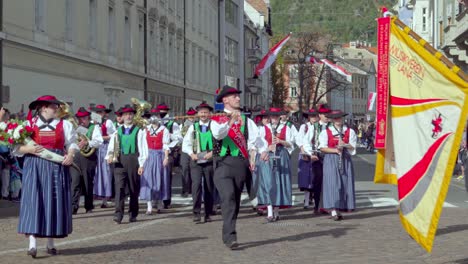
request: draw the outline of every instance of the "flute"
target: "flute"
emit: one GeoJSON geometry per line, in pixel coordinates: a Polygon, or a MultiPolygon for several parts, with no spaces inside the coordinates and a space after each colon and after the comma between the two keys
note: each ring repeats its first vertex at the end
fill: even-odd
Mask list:
{"type": "MultiPolygon", "coordinates": [[[[343,162],[343,154],[344,148],[342,148],[338,155],[339,155],[338,168],[341,175],[344,173],[343,162]]],[[[340,143],[343,139],[343,124],[340,128],[339,133],[340,142],[338,144],[338,147],[340,147],[340,143]]]]}

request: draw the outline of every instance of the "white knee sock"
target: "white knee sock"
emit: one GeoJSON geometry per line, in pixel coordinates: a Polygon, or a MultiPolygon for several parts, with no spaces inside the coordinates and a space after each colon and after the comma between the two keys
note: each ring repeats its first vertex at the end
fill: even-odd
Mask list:
{"type": "Polygon", "coordinates": [[[54,248],[55,248],[54,241],[54,239],[52,238],[48,238],[47,244],[47,248],[51,249],[54,248]]]}
{"type": "Polygon", "coordinates": [[[337,214],[337,212],[334,208],[331,212],[331,216],[336,216],[337,214]]]}
{"type": "Polygon", "coordinates": [[[268,217],[273,217],[273,209],[272,205],[268,205],[267,208],[268,213],[268,217]]]}
{"type": "Polygon", "coordinates": [[[310,192],[309,191],[305,191],[304,194],[304,206],[309,206],[310,194],[310,192]]]}
{"type": "Polygon", "coordinates": [[[152,201],[147,201],[147,210],[148,212],[152,212],[152,201]]]}
{"type": "Polygon", "coordinates": [[[275,218],[277,216],[279,216],[279,207],[275,207],[273,208],[274,210],[274,214],[275,218]]]}
{"type": "Polygon", "coordinates": [[[30,235],[29,238],[29,249],[36,248],[37,248],[36,243],[36,238],[32,235],[30,235]]]}

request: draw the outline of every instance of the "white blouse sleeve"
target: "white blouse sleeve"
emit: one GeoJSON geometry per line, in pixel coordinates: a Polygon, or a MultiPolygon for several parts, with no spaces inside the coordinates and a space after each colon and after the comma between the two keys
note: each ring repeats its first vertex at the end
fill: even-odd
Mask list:
{"type": "Polygon", "coordinates": [[[217,140],[221,140],[227,136],[229,131],[229,122],[226,122],[221,124],[213,120],[210,123],[210,129],[212,132],[213,137],[217,140]]]}
{"type": "Polygon", "coordinates": [[[182,145],[182,152],[183,152],[189,155],[193,154],[193,143],[192,141],[194,137],[193,138],[193,133],[196,131],[193,129],[193,125],[191,125],[188,129],[186,134],[184,137],[182,145]]]}
{"type": "Polygon", "coordinates": [[[63,120],[63,124],[65,141],[65,146],[67,150],[68,151],[72,149],[74,149],[78,151],[80,150],[77,144],[77,135],[76,131],[73,127],[73,126],[69,121],[65,120],[63,120]]]}
{"type": "Polygon", "coordinates": [[[116,128],[114,124],[111,120],[107,119],[106,121],[106,125],[105,123],[106,127],[108,136],[109,135],[113,134],[116,130],[116,128]]]}
{"type": "Polygon", "coordinates": [[[163,150],[169,150],[170,152],[170,148],[169,145],[171,141],[169,130],[167,128],[163,127],[163,150]]]}
{"type": "Polygon", "coordinates": [[[138,160],[140,168],[141,167],[143,167],[146,160],[148,156],[148,144],[146,138],[146,133],[145,129],[140,129],[137,136],[138,136],[138,145],[139,155],[138,160]]]}
{"type": "Polygon", "coordinates": [[[99,126],[94,126],[92,137],[89,143],[89,146],[93,148],[97,148],[103,143],[103,139],[101,130],[99,126]]]}
{"type": "Polygon", "coordinates": [[[349,151],[350,154],[352,155],[356,155],[356,151],[357,137],[355,131],[353,129],[347,128],[350,129],[349,136],[349,144],[353,147],[353,151],[349,151]]]}
{"type": "Polygon", "coordinates": [[[327,131],[326,129],[322,131],[319,135],[319,144],[318,149],[327,148],[328,148],[328,136],[327,131]]]}

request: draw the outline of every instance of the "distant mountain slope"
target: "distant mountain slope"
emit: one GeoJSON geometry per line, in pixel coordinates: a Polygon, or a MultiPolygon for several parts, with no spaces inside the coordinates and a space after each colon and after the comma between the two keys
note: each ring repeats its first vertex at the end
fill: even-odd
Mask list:
{"type": "Polygon", "coordinates": [[[376,23],[375,19],[380,16],[380,11],[377,9],[381,6],[386,6],[390,9],[397,1],[393,0],[270,0],[272,8],[272,20],[273,32],[277,34],[283,34],[288,32],[311,31],[321,30],[330,33],[335,37],[337,42],[347,42],[353,40],[357,40],[368,41],[375,44],[376,40],[376,23]]]}

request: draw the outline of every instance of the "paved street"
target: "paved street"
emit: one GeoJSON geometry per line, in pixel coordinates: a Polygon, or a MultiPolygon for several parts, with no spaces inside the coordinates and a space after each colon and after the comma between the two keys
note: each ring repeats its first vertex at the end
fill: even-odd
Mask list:
{"type": "MultiPolygon", "coordinates": [[[[345,221],[335,223],[326,216],[314,216],[311,211],[304,211],[301,204],[302,196],[296,187],[294,194],[295,207],[281,212],[283,217],[281,221],[267,224],[264,218],[256,216],[245,199],[238,223],[238,233],[240,248],[234,251],[225,248],[221,240],[221,225],[220,216],[215,216],[213,222],[208,224],[194,224],[191,219],[190,200],[176,197],[177,206],[160,214],[151,216],[140,215],[137,223],[129,224],[127,217],[121,226],[112,223],[112,209],[96,209],[93,214],[84,214],[82,210],[74,218],[74,232],[67,238],[56,242],[60,255],[51,257],[46,254],[44,248],[46,240],[38,240],[39,251],[38,256],[34,263],[211,263],[390,263],[468,263],[468,253],[466,245],[468,241],[468,196],[463,183],[453,180],[442,214],[432,254],[428,254],[415,243],[401,228],[396,208],[396,187],[384,185],[376,185],[372,182],[375,158],[374,154],[362,152],[355,158],[357,211],[344,215],[345,221]]],[[[32,263],[31,257],[26,256],[27,240],[16,233],[18,209],[16,204],[0,201],[0,263],[32,263]]],[[[145,213],[143,203],[140,212],[145,213]]],[[[179,184],[179,178],[174,178],[175,182],[179,184]]]]}

